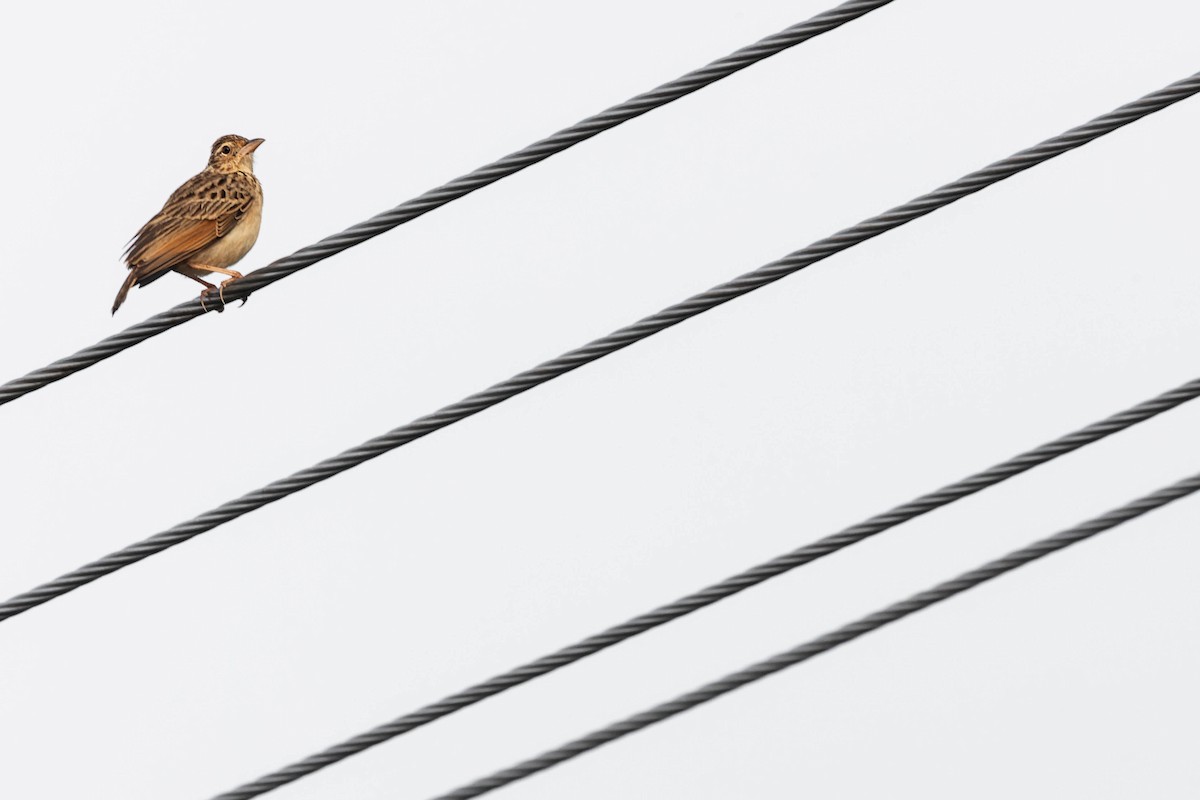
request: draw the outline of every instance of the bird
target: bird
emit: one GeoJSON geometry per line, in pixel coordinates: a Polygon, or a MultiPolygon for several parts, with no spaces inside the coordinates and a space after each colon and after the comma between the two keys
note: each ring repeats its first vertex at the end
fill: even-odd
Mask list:
{"type": "Polygon", "coordinates": [[[144,286],[172,270],[205,285],[200,296],[202,305],[206,291],[217,288],[224,304],[223,289],[226,284],[244,276],[230,268],[244,257],[257,241],[261,223],[263,196],[261,184],[253,173],[254,152],[266,140],[231,134],[219,138],[213,143],[206,168],[182,184],[168,199],[161,210],[142,226],[132,239],[123,256],[129,272],[116,297],[112,309],[114,315],[134,285],[144,286]],[[218,287],[203,278],[214,273],[228,276],[218,287]]]}

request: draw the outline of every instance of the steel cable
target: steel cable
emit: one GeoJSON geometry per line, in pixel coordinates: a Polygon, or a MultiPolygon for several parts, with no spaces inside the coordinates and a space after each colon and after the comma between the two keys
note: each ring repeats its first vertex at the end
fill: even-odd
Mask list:
{"type": "MultiPolygon", "coordinates": [[[[578,123],[474,171],[250,273],[224,289],[225,301],[241,300],[257,290],[546,159],[596,135],[692,93],[778,53],[837,28],[890,3],[894,0],[852,0],[797,24],[578,123]]],[[[139,343],[206,313],[198,297],[154,316],[78,352],[0,386],[0,406],[97,363],[139,343]]],[[[219,309],[219,300],[212,292],[207,305],[219,309]]]]}
{"type": "Polygon", "coordinates": [[[642,712],[629,717],[535,757],[439,796],[434,800],[465,800],[476,797],[546,769],[707,702],[736,689],[790,667],[1050,554],[1091,537],[1200,490],[1200,478],[1198,474],[1095,518],[1036,542],[810,641],[642,712]]]}
{"type": "Polygon", "coordinates": [[[1022,151],[884,213],[871,218],[769,264],[692,297],[432,413],[219,506],[196,517],[76,569],[0,604],[0,622],[237,518],[461,420],[717,306],[769,284],[821,260],[934,211],[997,182],[1096,139],[1134,121],[1200,92],[1200,72],[1042,143],[1022,151]]]}
{"type": "Polygon", "coordinates": [[[1177,388],[1007,460],[999,464],[747,570],[691,594],[452,695],[351,738],[213,798],[217,800],[249,800],[504,691],[527,682],[756,585],[1008,479],[1199,397],[1200,377],[1177,388]]]}

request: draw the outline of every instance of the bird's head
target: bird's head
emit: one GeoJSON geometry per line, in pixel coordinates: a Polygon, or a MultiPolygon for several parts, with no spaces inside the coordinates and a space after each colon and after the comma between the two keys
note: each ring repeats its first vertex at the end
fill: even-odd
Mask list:
{"type": "Polygon", "coordinates": [[[221,137],[213,143],[208,164],[209,168],[221,172],[253,172],[253,154],[257,147],[265,141],[261,138],[250,139],[237,135],[229,134],[221,137]]]}

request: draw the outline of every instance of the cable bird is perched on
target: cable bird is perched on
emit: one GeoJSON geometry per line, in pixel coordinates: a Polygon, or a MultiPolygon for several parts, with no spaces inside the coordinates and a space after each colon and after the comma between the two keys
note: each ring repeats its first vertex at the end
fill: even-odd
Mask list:
{"type": "Polygon", "coordinates": [[[112,310],[114,315],[134,284],[144,286],[172,270],[198,281],[206,287],[201,293],[217,287],[203,279],[210,272],[229,276],[219,287],[243,275],[229,268],[243,258],[255,244],[260,228],[263,196],[261,185],[253,174],[253,153],[265,139],[249,140],[239,135],[225,135],[213,143],[207,167],[180,186],[169,198],[162,209],[137,232],[124,256],[130,271],[115,299],[112,310]]]}

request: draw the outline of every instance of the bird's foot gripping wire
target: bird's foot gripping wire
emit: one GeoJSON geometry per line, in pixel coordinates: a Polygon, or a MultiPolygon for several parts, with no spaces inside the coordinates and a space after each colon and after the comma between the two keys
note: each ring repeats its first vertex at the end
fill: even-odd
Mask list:
{"type": "MultiPolygon", "coordinates": [[[[199,299],[203,310],[206,314],[209,310],[206,303],[206,296],[209,291],[219,287],[199,279],[195,279],[206,287],[199,293],[199,299]]],[[[218,313],[224,312],[224,302],[223,297],[221,298],[222,304],[221,308],[216,309],[218,313]]]]}
{"type": "MultiPolygon", "coordinates": [[[[194,265],[198,268],[211,272],[217,272],[230,276],[218,285],[212,284],[193,274],[188,274],[192,279],[200,283],[205,287],[200,294],[200,301],[203,309],[207,314],[206,294],[213,289],[217,290],[221,306],[215,310],[219,313],[223,312],[226,306],[224,295],[224,287],[231,282],[245,277],[240,273],[234,270],[216,267],[194,265]]],[[[249,297],[242,297],[243,306],[249,297]]]]}
{"type": "MultiPolygon", "coordinates": [[[[222,307],[224,308],[225,302],[223,292],[226,285],[243,277],[245,277],[239,273],[235,273],[234,275],[221,282],[218,288],[218,292],[222,303],[222,307]]],[[[241,305],[245,305],[248,300],[249,295],[247,294],[241,298],[241,305]]]]}

